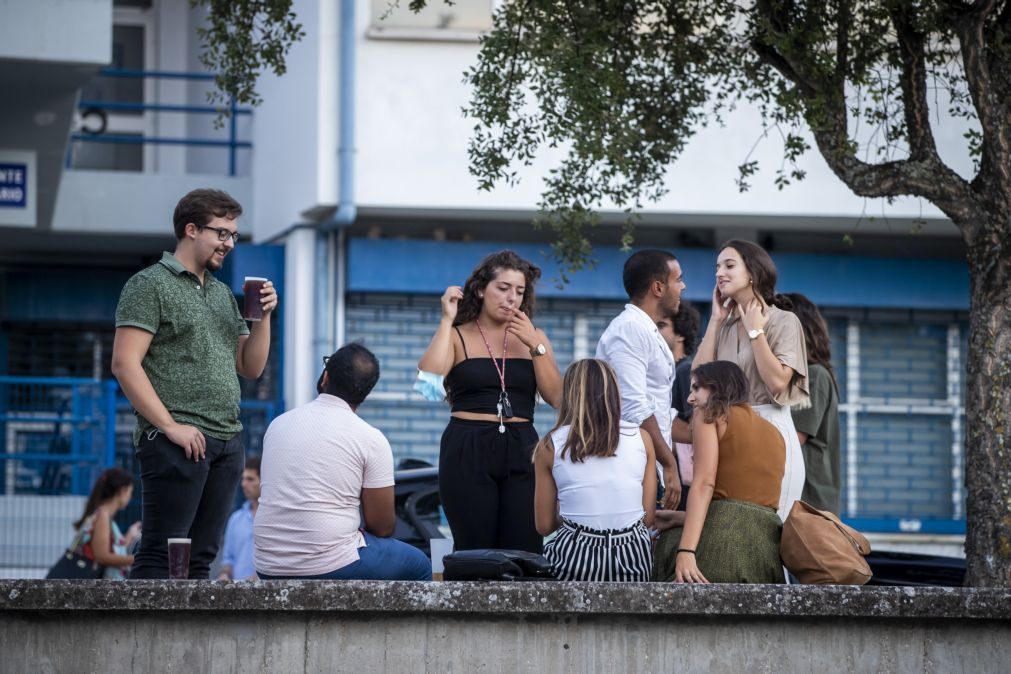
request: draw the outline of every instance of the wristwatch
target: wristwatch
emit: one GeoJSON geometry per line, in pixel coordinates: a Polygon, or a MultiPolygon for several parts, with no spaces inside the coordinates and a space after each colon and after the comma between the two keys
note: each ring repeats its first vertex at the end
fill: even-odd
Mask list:
{"type": "Polygon", "coordinates": [[[757,329],[753,329],[748,331],[748,335],[751,341],[757,339],[760,335],[764,334],[764,329],[759,328],[757,329]]]}
{"type": "Polygon", "coordinates": [[[546,346],[542,343],[538,343],[536,346],[530,349],[530,353],[532,357],[536,357],[541,356],[546,354],[547,352],[546,346]]]}

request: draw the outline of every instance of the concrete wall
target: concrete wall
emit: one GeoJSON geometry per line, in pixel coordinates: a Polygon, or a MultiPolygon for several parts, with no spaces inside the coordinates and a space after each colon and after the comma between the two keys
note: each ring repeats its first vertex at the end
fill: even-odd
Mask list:
{"type": "Polygon", "coordinates": [[[282,582],[232,583],[135,581],[127,583],[0,581],[0,646],[6,671],[80,672],[212,671],[217,672],[471,672],[588,672],[757,671],[1004,672],[1011,655],[1011,594],[1006,590],[965,590],[792,586],[680,586],[671,584],[282,582]]]}
{"type": "Polygon", "coordinates": [[[109,61],[112,21],[112,0],[33,0],[29,2],[22,0],[0,0],[0,59],[14,59],[26,61],[43,61],[67,63],[104,64],[109,61]]]}
{"type": "Polygon", "coordinates": [[[147,234],[174,236],[172,226],[172,214],[179,199],[192,189],[207,187],[224,190],[243,204],[244,216],[240,222],[245,234],[250,230],[253,216],[253,198],[250,178],[200,174],[151,174],[115,171],[97,171],[75,170],[65,172],[56,202],[52,228],[64,232],[147,234]]]}

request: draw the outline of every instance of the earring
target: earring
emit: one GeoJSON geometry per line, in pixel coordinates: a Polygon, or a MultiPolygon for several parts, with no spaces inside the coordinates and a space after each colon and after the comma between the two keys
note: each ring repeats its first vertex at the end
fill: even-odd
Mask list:
{"type": "Polygon", "coordinates": [[[749,285],[752,285],[753,283],[753,279],[749,279],[749,285]]]}

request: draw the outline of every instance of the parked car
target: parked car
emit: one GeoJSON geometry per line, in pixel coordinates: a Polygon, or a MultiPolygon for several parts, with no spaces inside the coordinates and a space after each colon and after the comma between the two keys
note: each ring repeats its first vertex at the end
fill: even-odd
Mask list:
{"type": "MultiPolygon", "coordinates": [[[[431,554],[429,542],[432,538],[446,538],[440,528],[442,518],[438,489],[438,468],[420,460],[409,459],[401,461],[395,474],[395,502],[397,521],[394,536],[422,550],[427,555],[431,554]]],[[[965,560],[960,558],[912,553],[873,551],[866,559],[874,575],[867,585],[904,586],[935,586],[962,587],[965,575],[965,560]]]]}

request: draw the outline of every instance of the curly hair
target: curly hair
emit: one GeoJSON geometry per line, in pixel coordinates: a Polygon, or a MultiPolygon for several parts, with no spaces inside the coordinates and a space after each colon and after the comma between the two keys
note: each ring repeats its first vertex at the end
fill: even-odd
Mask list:
{"type": "Polygon", "coordinates": [[[729,247],[738,252],[747,270],[751,275],[754,292],[762,298],[767,305],[771,305],[787,311],[792,310],[792,304],[787,296],[776,293],[775,289],[778,278],[776,267],[770,255],[761,246],[748,241],[733,239],[724,243],[720,248],[721,253],[729,247]]]}
{"type": "Polygon", "coordinates": [[[526,286],[519,309],[533,320],[535,308],[535,285],[541,276],[541,269],[510,250],[503,250],[487,256],[475,267],[463,288],[463,297],[460,301],[454,326],[462,325],[474,320],[479,316],[483,305],[483,299],[477,295],[504,270],[518,271],[524,275],[526,286]]]}
{"type": "Polygon", "coordinates": [[[713,361],[699,366],[692,371],[692,377],[697,387],[708,389],[709,398],[705,405],[696,408],[696,414],[701,411],[703,421],[709,424],[728,417],[731,407],[748,403],[748,384],[745,373],[736,363],[729,361],[713,361]]]}
{"type": "Polygon", "coordinates": [[[692,305],[686,302],[682,302],[677,312],[671,316],[673,332],[684,339],[684,351],[686,355],[695,353],[698,342],[698,335],[701,319],[699,311],[692,305]]]}

